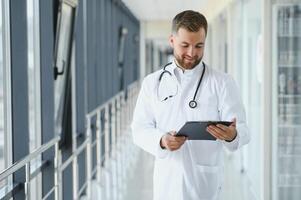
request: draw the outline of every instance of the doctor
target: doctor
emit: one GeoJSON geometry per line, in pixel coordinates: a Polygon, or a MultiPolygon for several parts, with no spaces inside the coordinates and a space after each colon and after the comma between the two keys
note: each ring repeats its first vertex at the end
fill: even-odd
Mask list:
{"type": "Polygon", "coordinates": [[[187,10],[176,15],[172,22],[172,33],[169,39],[169,43],[173,49],[174,61],[161,69],[147,76],[143,81],[137,101],[132,124],[133,141],[138,146],[155,156],[154,183],[154,200],[214,200],[221,199],[221,194],[223,173],[222,152],[223,146],[231,151],[235,151],[243,145],[249,143],[249,136],[244,109],[236,83],[231,76],[214,70],[202,61],[207,31],[207,21],[203,15],[195,11],[187,10]],[[184,137],[176,137],[176,133],[186,121],[201,121],[203,120],[221,120],[234,122],[228,127],[222,125],[210,126],[207,130],[218,140],[214,141],[200,140],[189,140],[184,137]]]}

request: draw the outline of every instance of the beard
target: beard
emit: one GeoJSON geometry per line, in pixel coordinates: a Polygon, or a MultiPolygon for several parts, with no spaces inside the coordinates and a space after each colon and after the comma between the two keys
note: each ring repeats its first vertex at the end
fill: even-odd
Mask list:
{"type": "Polygon", "coordinates": [[[200,63],[202,59],[202,57],[198,57],[196,56],[191,59],[191,61],[187,62],[187,59],[185,62],[185,58],[182,56],[181,56],[174,54],[174,56],[178,64],[185,69],[192,69],[200,63]]]}

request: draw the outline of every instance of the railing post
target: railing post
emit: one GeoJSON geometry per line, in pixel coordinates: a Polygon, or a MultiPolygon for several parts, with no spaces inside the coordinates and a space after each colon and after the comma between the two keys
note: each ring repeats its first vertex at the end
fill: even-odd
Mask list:
{"type": "Polygon", "coordinates": [[[109,120],[109,104],[105,105],[105,142],[105,163],[104,161],[105,169],[105,176],[106,182],[105,187],[106,199],[112,199],[111,182],[111,173],[109,167],[110,167],[109,163],[110,157],[110,144],[109,125],[110,127],[109,120]]]}
{"type": "Polygon", "coordinates": [[[79,186],[78,182],[79,182],[78,178],[79,180],[78,175],[78,159],[77,155],[75,155],[72,162],[73,174],[73,198],[74,200],[78,200],[79,198],[78,193],[79,187],[78,184],[79,186]]]}
{"type": "Polygon", "coordinates": [[[116,158],[117,162],[117,172],[116,170],[117,178],[117,199],[121,199],[122,197],[122,175],[121,168],[123,167],[121,161],[122,151],[121,136],[120,123],[121,119],[120,114],[121,114],[120,105],[120,99],[121,95],[119,93],[116,98],[116,131],[117,143],[116,141],[117,154],[116,158]]]}
{"type": "Polygon", "coordinates": [[[87,119],[87,126],[86,137],[88,141],[87,143],[86,150],[86,155],[87,159],[86,166],[86,174],[87,186],[86,191],[87,199],[90,200],[91,200],[92,196],[91,183],[92,183],[91,179],[92,179],[91,173],[92,175],[92,159],[91,142],[92,137],[91,126],[91,119],[89,116],[87,119]]]}
{"type": "Polygon", "coordinates": [[[26,200],[30,200],[30,162],[28,162],[27,164],[26,162],[25,169],[25,174],[26,178],[25,182],[24,186],[25,184],[25,198],[26,200]]]}
{"type": "Polygon", "coordinates": [[[120,144],[121,128],[121,97],[122,97],[119,93],[117,101],[117,129],[118,141],[120,144]]]}
{"type": "Polygon", "coordinates": [[[133,90],[129,89],[128,99],[127,100],[128,106],[128,110],[127,114],[128,112],[127,124],[129,124],[131,115],[130,113],[131,107],[131,95],[132,97],[131,93],[132,95],[132,91],[133,90]]]}
{"type": "MultiPolygon", "coordinates": [[[[115,124],[116,122],[116,118],[115,99],[113,99],[111,103],[111,125],[110,123],[111,128],[112,140],[112,145],[111,143],[112,147],[111,148],[112,154],[114,154],[116,153],[116,128],[115,124]]],[[[116,155],[112,155],[114,156],[116,155]]]]}
{"type": "MultiPolygon", "coordinates": [[[[121,135],[122,141],[121,140],[122,146],[122,151],[121,162],[123,167],[122,170],[122,177],[123,181],[125,179],[126,171],[125,161],[126,157],[126,152],[125,139],[126,141],[125,134],[125,121],[126,113],[125,115],[126,109],[125,98],[125,94],[123,91],[121,98],[121,127],[122,137],[121,135]]],[[[123,188],[124,191],[125,187],[125,185],[123,188]]]]}
{"type": "Polygon", "coordinates": [[[97,113],[96,122],[96,152],[97,168],[97,181],[100,186],[101,184],[101,164],[102,160],[101,149],[101,117],[101,112],[100,109],[97,113]]]}
{"type": "Polygon", "coordinates": [[[55,200],[59,200],[59,194],[60,196],[59,191],[60,191],[59,188],[59,166],[60,168],[59,161],[59,142],[58,140],[55,144],[55,149],[54,166],[54,179],[55,195],[55,200]]]}
{"type": "Polygon", "coordinates": [[[120,94],[120,99],[119,114],[119,120],[120,120],[119,124],[120,138],[122,138],[123,123],[122,121],[123,119],[123,93],[120,94]]]}
{"type": "Polygon", "coordinates": [[[112,180],[113,198],[115,200],[116,200],[117,194],[118,193],[117,188],[117,166],[117,157],[116,134],[116,102],[114,98],[111,102],[111,125],[110,123],[111,129],[111,135],[112,139],[111,144],[111,162],[112,180]]]}
{"type": "Polygon", "coordinates": [[[106,105],[105,108],[105,162],[106,164],[109,159],[110,155],[109,156],[110,147],[110,143],[109,136],[110,138],[109,131],[109,105],[106,105]]]}

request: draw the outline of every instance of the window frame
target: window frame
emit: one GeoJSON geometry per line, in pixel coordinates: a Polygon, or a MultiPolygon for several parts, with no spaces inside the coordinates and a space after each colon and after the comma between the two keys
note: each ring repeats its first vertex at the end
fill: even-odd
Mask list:
{"type": "Polygon", "coordinates": [[[58,15],[56,36],[55,47],[54,73],[55,83],[54,89],[55,101],[55,113],[54,111],[55,119],[55,134],[62,135],[62,142],[63,144],[65,139],[63,134],[64,130],[64,121],[67,102],[66,103],[67,97],[68,83],[70,77],[71,69],[70,70],[72,52],[72,48],[74,36],[74,30],[77,4],[77,0],[61,0],[59,6],[59,11],[58,15]],[[64,41],[62,42],[61,36],[63,35],[61,32],[63,25],[64,19],[69,20],[65,16],[63,12],[62,13],[63,6],[69,6],[71,9],[70,30],[69,37],[67,38],[69,41],[67,46],[66,52],[64,52],[62,44],[64,45],[64,41]],[[60,54],[66,53],[64,60],[60,58],[60,54]],[[65,67],[60,65],[60,61],[64,61],[65,67]],[[59,97],[55,96],[59,94],[59,97]],[[59,77],[61,75],[64,77],[59,77]]]}
{"type": "MultiPolygon", "coordinates": [[[[2,39],[1,37],[3,48],[3,53],[2,51],[3,57],[3,94],[4,100],[3,98],[4,126],[4,141],[4,149],[3,153],[5,165],[5,169],[6,168],[12,165],[12,92],[11,81],[12,83],[11,74],[11,56],[10,33],[10,4],[9,0],[1,0],[2,18],[2,39]]],[[[8,192],[13,186],[12,175],[6,181],[6,185],[3,189],[8,192]]]]}

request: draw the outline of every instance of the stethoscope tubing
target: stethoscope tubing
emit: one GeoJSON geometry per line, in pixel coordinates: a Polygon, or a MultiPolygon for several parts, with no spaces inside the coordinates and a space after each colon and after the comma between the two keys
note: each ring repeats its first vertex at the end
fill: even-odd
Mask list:
{"type": "MultiPolygon", "coordinates": [[[[196,108],[197,106],[197,102],[195,101],[196,97],[197,94],[202,81],[205,73],[205,69],[206,67],[204,62],[202,62],[203,66],[202,74],[198,82],[198,84],[195,92],[194,95],[193,99],[190,101],[189,102],[189,107],[192,108],[196,108]]],[[[160,83],[162,78],[165,73],[170,74],[168,75],[172,76],[171,71],[170,73],[167,69],[166,71],[166,67],[170,65],[171,64],[172,64],[171,62],[167,64],[163,67],[163,72],[160,74],[159,79],[159,85],[160,83]]]]}

